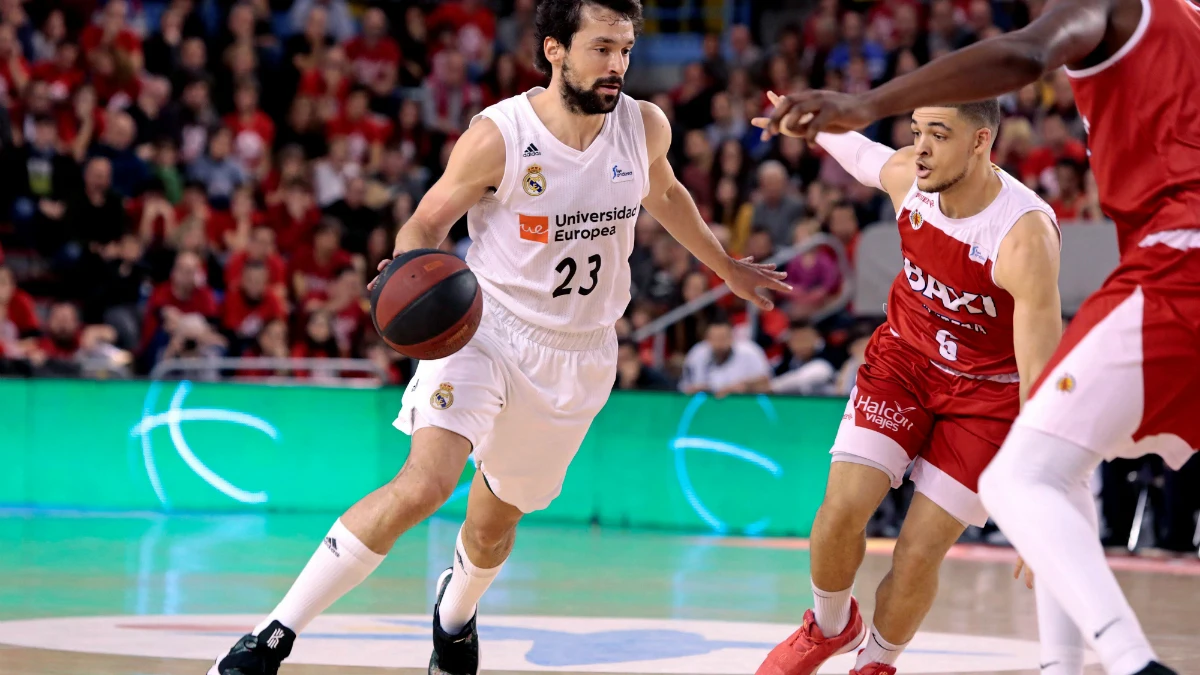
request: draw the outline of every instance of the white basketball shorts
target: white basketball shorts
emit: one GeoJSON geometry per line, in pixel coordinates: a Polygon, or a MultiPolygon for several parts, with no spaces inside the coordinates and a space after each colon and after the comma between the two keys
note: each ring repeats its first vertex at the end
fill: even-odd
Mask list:
{"type": "Polygon", "coordinates": [[[565,333],[539,327],[518,318],[490,297],[485,295],[483,317],[475,336],[462,350],[443,359],[420,362],[402,400],[402,408],[393,426],[409,435],[426,426],[440,427],[465,437],[472,444],[474,461],[495,496],[526,513],[546,508],[561,491],[566,472],[592,422],[607,401],[616,378],[616,334],[611,327],[585,333],[565,333]]]}

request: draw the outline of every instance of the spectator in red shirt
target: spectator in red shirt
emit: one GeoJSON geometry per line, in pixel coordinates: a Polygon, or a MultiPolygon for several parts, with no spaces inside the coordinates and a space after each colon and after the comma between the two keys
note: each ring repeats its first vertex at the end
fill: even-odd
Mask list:
{"type": "Polygon", "coordinates": [[[18,345],[20,341],[40,334],[40,324],[36,314],[33,299],[29,294],[18,288],[12,270],[5,266],[0,266],[0,351],[10,356],[23,352],[18,345]]]}
{"type": "Polygon", "coordinates": [[[266,266],[262,262],[252,261],[246,263],[241,273],[240,284],[231,287],[224,300],[221,325],[228,335],[235,353],[240,353],[252,343],[256,341],[259,333],[266,324],[277,319],[286,319],[287,313],[281,300],[268,290],[269,272],[266,266]]]}
{"type": "Polygon", "coordinates": [[[369,112],[370,96],[365,88],[355,87],[349,94],[342,114],[326,125],[327,137],[331,140],[340,136],[346,138],[349,161],[360,165],[367,171],[374,171],[379,165],[382,159],[385,143],[392,133],[391,126],[387,119],[369,112]]]}
{"type": "Polygon", "coordinates": [[[311,233],[320,220],[321,214],[315,203],[308,182],[303,179],[294,179],[287,183],[281,202],[268,211],[266,222],[274,230],[279,251],[285,255],[291,255],[302,245],[308,241],[311,233]]]}
{"type": "Polygon", "coordinates": [[[1103,215],[1094,208],[1091,200],[1085,190],[1086,165],[1072,159],[1063,158],[1056,163],[1055,172],[1057,187],[1057,197],[1049,202],[1060,223],[1077,220],[1089,221],[1101,219],[1103,215]]]}
{"type": "Polygon", "coordinates": [[[233,144],[234,152],[248,172],[260,180],[270,171],[270,157],[275,138],[275,124],[259,107],[259,88],[257,82],[250,80],[243,80],[237,84],[234,96],[235,111],[225,116],[224,123],[233,133],[233,144]]]}
{"type": "Polygon", "coordinates": [[[209,321],[216,321],[219,311],[215,296],[205,283],[205,270],[200,257],[191,252],[182,252],[176,256],[169,280],[159,285],[152,294],[147,305],[143,322],[142,341],[143,351],[151,346],[154,341],[167,337],[162,332],[165,310],[172,308],[182,315],[198,315],[209,321]]]}
{"type": "Polygon", "coordinates": [[[86,58],[99,47],[108,47],[116,50],[134,72],[141,72],[143,65],[142,43],[139,36],[127,27],[128,6],[125,0],[108,0],[97,23],[84,28],[79,39],[81,48],[86,58]]]}
{"type": "Polygon", "coordinates": [[[79,66],[79,47],[73,42],[65,41],[56,45],[53,58],[36,64],[32,72],[33,79],[48,83],[50,99],[57,104],[67,104],[75,91],[86,79],[86,74],[79,66]]]}
{"type": "Polygon", "coordinates": [[[47,317],[45,334],[37,341],[37,349],[42,357],[52,360],[69,361],[74,360],[81,347],[81,341],[83,330],[77,309],[71,303],[57,302],[51,308],[47,317]]]}
{"type": "Polygon", "coordinates": [[[327,312],[331,318],[333,333],[341,353],[348,356],[356,353],[370,324],[368,311],[369,305],[364,293],[365,283],[361,273],[353,266],[345,266],[338,271],[335,279],[328,286],[326,292],[319,294],[310,293],[310,299],[305,306],[306,313],[317,312],[327,312]]]}
{"type": "Polygon", "coordinates": [[[258,225],[253,228],[248,242],[244,249],[233,254],[228,261],[225,268],[226,287],[230,289],[240,287],[243,270],[250,265],[261,265],[267,270],[269,290],[282,301],[287,299],[286,265],[283,259],[275,250],[275,231],[265,225],[258,225]]]}
{"type": "Polygon", "coordinates": [[[22,54],[14,29],[10,24],[0,24],[0,105],[11,107],[20,100],[20,96],[29,80],[30,74],[29,66],[22,54]]]}
{"type": "MultiPolygon", "coordinates": [[[[292,358],[326,359],[337,358],[342,356],[333,333],[332,320],[328,312],[318,311],[311,314],[307,320],[303,335],[292,347],[291,354],[292,358]]],[[[330,381],[338,379],[338,371],[326,368],[316,368],[312,371],[296,371],[297,378],[311,378],[322,381],[330,381]]]]}
{"type": "Polygon", "coordinates": [[[306,302],[312,294],[327,294],[329,284],[333,281],[341,268],[353,264],[350,255],[340,247],[341,225],[335,219],[325,218],[317,227],[313,234],[312,246],[303,247],[291,261],[291,275],[294,297],[302,303],[306,302]]]}
{"type": "Polygon", "coordinates": [[[345,44],[345,53],[349,60],[354,77],[358,84],[368,88],[377,97],[390,99],[396,86],[401,54],[398,43],[387,34],[387,18],[382,9],[373,6],[365,12],[362,19],[362,33],[345,44]]]}
{"type": "Polygon", "coordinates": [[[302,75],[297,95],[305,96],[316,100],[317,107],[316,111],[319,119],[326,122],[336,117],[351,88],[352,82],[348,73],[349,69],[344,50],[335,45],[326,50],[317,62],[317,66],[308,70],[302,75]]]}
{"type": "Polygon", "coordinates": [[[441,3],[427,19],[430,35],[437,35],[443,31],[450,31],[457,49],[463,53],[470,62],[478,66],[486,62],[491,56],[492,42],[496,34],[496,18],[494,13],[479,0],[454,0],[441,3]]]}
{"type": "Polygon", "coordinates": [[[1086,163],[1086,147],[1079,141],[1070,137],[1067,127],[1060,115],[1052,113],[1043,118],[1041,125],[1042,146],[1032,151],[1021,164],[1020,169],[1021,178],[1026,184],[1035,179],[1044,187],[1052,184],[1054,168],[1059,159],[1067,158],[1086,163]]]}
{"type": "Polygon", "coordinates": [[[483,108],[484,99],[482,87],[467,80],[466,60],[461,52],[451,49],[438,54],[434,59],[433,72],[425,85],[425,99],[424,122],[426,128],[439,131],[452,138],[457,138],[466,127],[471,117],[483,108]]]}

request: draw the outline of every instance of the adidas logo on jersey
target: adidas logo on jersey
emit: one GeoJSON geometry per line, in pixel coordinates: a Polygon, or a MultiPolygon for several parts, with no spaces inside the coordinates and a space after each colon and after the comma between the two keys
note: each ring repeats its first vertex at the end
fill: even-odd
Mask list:
{"type": "Polygon", "coordinates": [[[540,156],[541,154],[538,148],[531,142],[524,151],[522,156],[525,158],[536,156],[540,156]]]}

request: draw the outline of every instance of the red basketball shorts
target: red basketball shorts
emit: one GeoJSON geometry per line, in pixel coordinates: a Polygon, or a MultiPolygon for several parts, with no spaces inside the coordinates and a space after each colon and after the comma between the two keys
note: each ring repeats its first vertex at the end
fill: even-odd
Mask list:
{"type": "Polygon", "coordinates": [[[870,340],[831,453],[836,461],[848,461],[883,467],[890,475],[893,487],[899,487],[911,462],[914,488],[961,522],[983,527],[988,516],[977,494],[977,479],[997,452],[1019,411],[1019,383],[973,378],[943,370],[899,337],[884,323],[870,340]]]}
{"type": "Polygon", "coordinates": [[[1107,459],[1158,454],[1171,466],[1179,468],[1200,444],[1200,230],[1179,230],[1155,233],[1124,255],[1121,263],[1098,291],[1087,299],[1069,325],[1057,351],[1038,382],[1017,423],[1061,438],[1092,450],[1107,459]]]}

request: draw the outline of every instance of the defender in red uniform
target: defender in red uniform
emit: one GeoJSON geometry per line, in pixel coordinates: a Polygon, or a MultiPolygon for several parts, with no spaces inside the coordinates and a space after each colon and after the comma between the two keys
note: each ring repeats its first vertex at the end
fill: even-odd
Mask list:
{"type": "Polygon", "coordinates": [[[1024,392],[1050,358],[1061,336],[1061,311],[1057,283],[1059,236],[1052,209],[1021,182],[989,163],[991,147],[1000,122],[1000,106],[993,100],[961,106],[920,108],[911,115],[915,144],[895,152],[856,133],[818,135],[817,141],[863,184],[887,191],[897,211],[903,264],[891,287],[885,321],[869,343],[836,440],[826,495],[812,530],[811,567],[815,607],[805,615],[802,627],[770,653],[758,671],[762,675],[810,675],[832,656],[855,649],[867,634],[851,589],[865,549],[865,527],[890,488],[899,487],[910,464],[916,492],[894,552],[892,570],[876,592],[873,626],[853,672],[858,675],[895,674],[895,660],[916,632],[935,599],[941,559],[969,525],[983,526],[988,518],[976,492],[979,475],[996,454],[1019,411],[1024,392]]]}
{"type": "Polygon", "coordinates": [[[851,131],[879,118],[938,101],[973,101],[1015,89],[1065,65],[1089,133],[1090,156],[1104,211],[1117,225],[1121,260],[1117,269],[1081,308],[1004,446],[981,480],[981,494],[994,519],[1039,576],[1038,603],[1045,673],[1074,675],[1082,671],[1083,637],[1092,644],[1110,675],[1171,673],[1156,657],[1105,561],[1095,530],[1097,515],[1085,482],[1102,459],[1156,453],[1178,468],[1200,444],[1200,199],[1200,8],[1189,0],[1050,0],[1041,16],[1024,29],[975,44],[865,94],[853,96],[829,92],[802,92],[781,102],[765,126],[772,133],[782,126],[813,139],[819,131],[851,131]],[[1059,604],[1072,621],[1054,620],[1059,604]]]}

